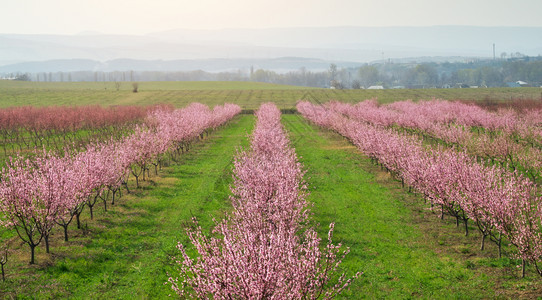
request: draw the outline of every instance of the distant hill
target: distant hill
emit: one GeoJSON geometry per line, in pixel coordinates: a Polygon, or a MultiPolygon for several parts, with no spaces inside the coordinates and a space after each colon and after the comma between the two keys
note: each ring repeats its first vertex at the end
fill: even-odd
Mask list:
{"type": "Polygon", "coordinates": [[[542,54],[542,27],[483,27],[461,26],[434,26],[430,27],[342,27],[201,30],[174,30],[136,36],[87,33],[79,35],[36,35],[0,34],[0,66],[11,65],[8,69],[19,63],[53,61],[44,64],[16,65],[23,71],[38,70],[42,71],[69,70],[95,68],[99,70],[114,70],[117,65],[130,64],[130,69],[141,68],[183,68],[179,70],[200,69],[208,71],[236,68],[243,66],[261,64],[263,68],[275,58],[271,69],[294,69],[301,66],[318,69],[330,62],[344,62],[363,63],[377,60],[402,59],[410,57],[493,57],[493,44],[497,45],[495,54],[520,52],[526,55],[535,56],[542,54]],[[304,61],[300,57],[313,59],[304,61]],[[286,60],[282,57],[295,58],[286,60]]]}
{"type": "Polygon", "coordinates": [[[497,44],[498,54],[503,51],[511,52],[524,52],[529,55],[538,55],[542,48],[542,27],[489,27],[467,26],[429,26],[427,27],[358,27],[286,28],[252,29],[196,30],[173,30],[154,33],[148,35],[155,38],[172,42],[185,42],[195,43],[208,42],[235,43],[243,45],[255,45],[269,47],[303,48],[318,49],[343,49],[395,51],[405,51],[404,55],[394,55],[386,57],[394,57],[423,56],[420,52],[430,53],[430,56],[444,55],[451,56],[458,54],[464,55],[491,56],[493,43],[497,44]]]}

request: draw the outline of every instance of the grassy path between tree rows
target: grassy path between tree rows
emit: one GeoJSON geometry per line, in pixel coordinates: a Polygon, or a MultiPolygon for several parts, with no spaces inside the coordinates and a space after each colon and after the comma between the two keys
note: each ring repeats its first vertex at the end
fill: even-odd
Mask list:
{"type": "Polygon", "coordinates": [[[531,272],[531,278],[523,280],[516,277],[520,274],[513,270],[515,266],[510,259],[495,259],[495,246],[480,255],[478,249],[478,236],[464,237],[461,230],[456,229],[452,219],[442,221],[423,204],[423,200],[401,188],[401,184],[382,171],[345,139],[334,133],[320,129],[307,123],[300,115],[283,115],[283,122],[290,133],[290,139],[307,171],[306,177],[311,195],[307,199],[314,203],[313,211],[315,221],[319,223],[318,232],[325,238],[328,223],[335,222],[335,241],[351,247],[351,252],[344,260],[344,269],[350,274],[359,271],[365,272],[343,296],[350,299],[367,298],[401,299],[406,298],[481,298],[510,297],[514,295],[533,297],[541,291],[540,284],[530,285],[541,280],[531,272]]]}

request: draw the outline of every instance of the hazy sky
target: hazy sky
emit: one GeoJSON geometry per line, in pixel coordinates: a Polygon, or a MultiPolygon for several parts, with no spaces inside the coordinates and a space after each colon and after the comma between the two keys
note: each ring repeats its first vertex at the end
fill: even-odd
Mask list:
{"type": "Polygon", "coordinates": [[[86,31],[94,31],[113,34],[141,34],[177,28],[198,29],[244,28],[349,26],[416,26],[439,25],[519,26],[535,26],[542,27],[542,0],[517,0],[511,1],[491,0],[321,0],[179,0],[0,0],[0,33],[29,33],[74,34],[86,31]]]}

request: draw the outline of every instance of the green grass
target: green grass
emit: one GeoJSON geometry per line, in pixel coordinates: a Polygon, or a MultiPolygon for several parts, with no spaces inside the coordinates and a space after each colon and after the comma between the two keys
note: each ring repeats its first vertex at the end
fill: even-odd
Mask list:
{"type": "Polygon", "coordinates": [[[486,298],[507,297],[521,294],[526,297],[532,297],[542,290],[540,280],[531,268],[529,278],[522,281],[516,268],[517,261],[506,259],[496,260],[496,247],[489,245],[488,250],[482,253],[477,249],[479,240],[476,234],[464,238],[462,229],[456,229],[452,218],[442,221],[425,206],[422,199],[405,191],[398,182],[375,166],[346,140],[334,133],[320,130],[308,124],[298,115],[283,115],[283,122],[290,133],[290,139],[307,171],[307,177],[315,221],[320,224],[319,232],[324,239],[328,223],[335,222],[335,241],[350,247],[351,252],[344,261],[344,270],[351,275],[358,271],[365,273],[351,285],[351,289],[344,294],[344,298],[379,298],[392,299],[415,298],[486,298]],[[524,291],[520,288],[524,285],[528,286],[524,291]]]}
{"type": "MultiPolygon", "coordinates": [[[[121,198],[119,203],[104,213],[101,204],[96,205],[95,220],[91,221],[86,218],[82,221],[87,228],[84,233],[70,226],[71,241],[67,243],[63,242],[61,231],[55,231],[52,243],[51,255],[44,254],[43,245],[38,248],[36,266],[28,266],[29,248],[15,245],[16,252],[11,255],[7,269],[8,277],[6,283],[0,283],[0,294],[8,298],[16,296],[22,298],[69,298],[81,299],[98,298],[107,299],[164,298],[172,292],[169,285],[164,285],[168,278],[167,273],[175,274],[173,257],[179,254],[176,248],[177,241],[190,245],[183,228],[196,215],[204,229],[211,228],[213,215],[219,217],[230,206],[228,198],[231,179],[231,160],[238,146],[247,145],[246,136],[252,129],[254,117],[245,115],[234,119],[232,123],[212,134],[205,140],[196,144],[190,151],[182,156],[181,162],[168,167],[161,175],[152,177],[150,182],[145,182],[143,188],[121,198]]],[[[88,217],[88,209],[83,214],[88,217]]]]}
{"type": "Polygon", "coordinates": [[[481,100],[486,99],[499,100],[522,99],[542,99],[542,90],[538,88],[502,88],[480,89],[429,89],[395,90],[339,90],[321,89],[251,82],[139,82],[139,93],[132,93],[131,83],[127,82],[122,83],[118,92],[112,82],[20,82],[0,80],[0,107],[4,107],[28,105],[40,106],[61,105],[82,105],[97,104],[105,106],[118,105],[146,105],[158,103],[168,103],[180,108],[192,102],[199,102],[212,106],[226,102],[239,104],[243,109],[257,109],[261,103],[272,101],[281,109],[293,109],[298,100],[307,100],[315,102],[326,102],[332,100],[337,100],[347,102],[357,102],[369,99],[376,98],[381,102],[390,102],[410,99],[415,100],[437,98],[452,100],[481,100]]]}

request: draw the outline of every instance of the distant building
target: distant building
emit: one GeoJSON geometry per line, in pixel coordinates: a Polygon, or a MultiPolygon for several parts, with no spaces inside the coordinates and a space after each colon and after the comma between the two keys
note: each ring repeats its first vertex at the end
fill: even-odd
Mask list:
{"type": "Polygon", "coordinates": [[[520,81],[512,82],[508,82],[506,83],[507,87],[526,87],[530,85],[526,82],[522,81],[518,80],[520,81]]]}
{"type": "Polygon", "coordinates": [[[376,86],[371,86],[366,89],[377,90],[381,90],[385,88],[381,85],[374,85],[376,86]]]}
{"type": "Polygon", "coordinates": [[[457,88],[469,88],[470,86],[468,84],[462,83],[456,83],[454,87],[457,88]]]}

